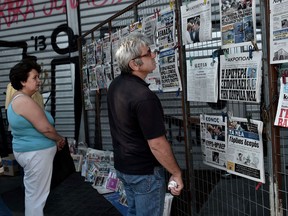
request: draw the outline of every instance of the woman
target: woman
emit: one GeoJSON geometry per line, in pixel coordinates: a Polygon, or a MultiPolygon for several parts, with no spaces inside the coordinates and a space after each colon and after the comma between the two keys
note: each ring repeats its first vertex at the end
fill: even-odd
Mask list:
{"type": "Polygon", "coordinates": [[[13,151],[15,158],[19,164],[23,167],[24,173],[25,199],[25,216],[43,216],[43,211],[50,189],[53,161],[57,148],[61,150],[65,143],[65,139],[57,133],[54,127],[54,121],[51,115],[40,107],[31,97],[36,92],[39,90],[40,84],[39,74],[41,71],[41,67],[34,61],[26,59],[22,61],[14,66],[10,71],[9,77],[13,88],[17,90],[14,94],[7,111],[8,119],[13,137],[12,144],[13,151]]]}

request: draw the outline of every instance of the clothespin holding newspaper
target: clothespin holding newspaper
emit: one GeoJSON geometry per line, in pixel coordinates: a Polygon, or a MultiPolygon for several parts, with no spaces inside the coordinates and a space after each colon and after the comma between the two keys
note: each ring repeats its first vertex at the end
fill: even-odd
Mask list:
{"type": "Polygon", "coordinates": [[[193,64],[192,65],[193,58],[189,52],[189,59],[191,68],[193,64]]]}
{"type": "Polygon", "coordinates": [[[257,190],[261,187],[262,183],[263,182],[259,182],[256,187],[255,189],[257,190]]]}
{"type": "Polygon", "coordinates": [[[248,124],[251,124],[252,113],[251,112],[247,112],[246,116],[248,124]]]}
{"type": "Polygon", "coordinates": [[[282,80],[283,84],[286,84],[286,79],[288,76],[288,70],[283,70],[285,71],[282,71],[281,77],[282,75],[282,80]]]}
{"type": "Polygon", "coordinates": [[[173,10],[174,9],[175,1],[176,0],[170,0],[169,5],[170,5],[170,9],[173,10]]]}
{"type": "Polygon", "coordinates": [[[139,16],[138,21],[138,29],[142,29],[142,20],[139,16]]]}
{"type": "Polygon", "coordinates": [[[228,50],[226,49],[224,49],[223,52],[224,55],[226,60],[228,59],[228,50]]]}
{"type": "Polygon", "coordinates": [[[154,16],[155,18],[159,18],[160,14],[160,9],[156,8],[155,10],[154,8],[154,16]]]}
{"type": "Polygon", "coordinates": [[[222,121],[225,122],[225,120],[226,116],[228,120],[229,119],[228,112],[222,112],[221,116],[222,114],[222,121]]]}
{"type": "Polygon", "coordinates": [[[178,97],[180,94],[180,87],[179,87],[176,93],[176,97],[178,97]]]}
{"type": "Polygon", "coordinates": [[[218,50],[216,50],[212,52],[212,65],[214,65],[215,61],[216,63],[215,58],[218,58],[219,52],[218,54],[218,50]]]}
{"type": "Polygon", "coordinates": [[[257,44],[254,40],[251,40],[252,47],[250,44],[249,47],[249,58],[253,59],[251,58],[253,58],[253,53],[252,55],[253,51],[259,51],[257,44]]]}

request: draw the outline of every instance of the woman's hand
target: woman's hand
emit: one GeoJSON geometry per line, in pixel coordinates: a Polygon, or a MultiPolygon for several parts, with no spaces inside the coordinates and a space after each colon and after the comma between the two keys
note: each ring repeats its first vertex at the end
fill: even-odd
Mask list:
{"type": "Polygon", "coordinates": [[[63,137],[60,138],[62,139],[59,139],[56,143],[58,151],[62,150],[66,143],[65,138],[63,137]]]}

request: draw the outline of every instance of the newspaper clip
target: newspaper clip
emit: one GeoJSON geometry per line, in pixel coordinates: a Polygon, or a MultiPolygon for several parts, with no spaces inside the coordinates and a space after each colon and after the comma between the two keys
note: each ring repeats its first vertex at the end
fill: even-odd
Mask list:
{"type": "Polygon", "coordinates": [[[262,182],[259,182],[256,187],[255,189],[258,190],[262,184],[262,182]]]}
{"type": "Polygon", "coordinates": [[[170,9],[173,10],[174,8],[174,1],[176,0],[170,0],[169,5],[170,5],[170,9]]]}
{"type": "Polygon", "coordinates": [[[224,51],[223,49],[223,54],[224,54],[226,61],[228,58],[228,52],[226,48],[224,51]]]}
{"type": "Polygon", "coordinates": [[[192,64],[193,58],[189,53],[189,57],[190,65],[192,68],[192,64]]]}
{"type": "Polygon", "coordinates": [[[247,112],[246,116],[248,124],[252,123],[251,122],[252,114],[249,112],[247,112]]]}
{"type": "Polygon", "coordinates": [[[251,41],[252,45],[249,45],[248,49],[249,47],[249,58],[252,59],[253,57],[253,51],[259,51],[257,44],[258,43],[255,43],[252,39],[251,41]]]}
{"type": "Polygon", "coordinates": [[[176,97],[178,97],[180,94],[180,89],[179,87],[176,93],[176,97]]]}
{"type": "Polygon", "coordinates": [[[225,122],[225,118],[226,116],[228,121],[229,119],[229,117],[228,112],[222,112],[222,121],[225,122]]]}
{"type": "Polygon", "coordinates": [[[160,16],[160,9],[156,8],[155,10],[154,8],[154,17],[156,18],[160,16]]]}
{"type": "Polygon", "coordinates": [[[216,50],[212,52],[212,64],[213,66],[216,61],[215,60],[216,56],[218,59],[218,50],[216,50]]]}
{"type": "Polygon", "coordinates": [[[285,69],[282,73],[282,81],[285,86],[286,83],[286,79],[288,76],[288,71],[286,70],[285,69]]]}
{"type": "Polygon", "coordinates": [[[259,51],[259,49],[257,43],[255,41],[251,40],[251,42],[253,46],[255,51],[259,51]]]}

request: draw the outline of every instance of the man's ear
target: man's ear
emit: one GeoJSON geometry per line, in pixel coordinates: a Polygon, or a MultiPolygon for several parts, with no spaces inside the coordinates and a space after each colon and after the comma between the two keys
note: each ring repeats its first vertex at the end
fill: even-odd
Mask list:
{"type": "Polygon", "coordinates": [[[138,64],[134,61],[136,60],[132,60],[129,62],[129,66],[133,71],[138,70],[138,64]]]}

